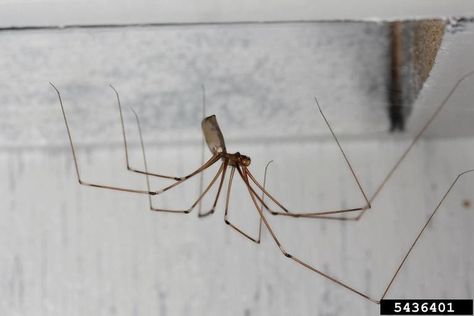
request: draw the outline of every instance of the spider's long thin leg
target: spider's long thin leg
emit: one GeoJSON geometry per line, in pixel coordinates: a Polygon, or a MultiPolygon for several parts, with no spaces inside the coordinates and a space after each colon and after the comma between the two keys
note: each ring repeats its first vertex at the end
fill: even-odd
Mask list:
{"type": "Polygon", "coordinates": [[[408,154],[440,112],[461,83],[468,78],[474,75],[474,70],[459,78],[448,94],[420,130],[410,144],[397,161],[381,183],[377,188],[374,194],[367,200],[366,194],[362,188],[354,171],[329,123],[316,100],[319,110],[332,134],[350,169],[357,183],[359,188],[367,202],[367,206],[362,208],[347,209],[318,212],[307,212],[303,213],[295,212],[291,212],[266,191],[262,187],[249,171],[248,173],[251,181],[255,183],[272,201],[280,207],[284,211],[275,211],[269,209],[272,214],[295,217],[310,218],[321,218],[328,219],[327,215],[360,211],[357,216],[352,218],[334,217],[329,219],[354,220],[359,220],[370,206],[371,204],[382,190],[385,185],[408,154]]]}
{"type": "Polygon", "coordinates": [[[401,262],[393,274],[384,291],[380,298],[381,299],[376,299],[345,283],[327,274],[298,258],[286,251],[272,229],[265,216],[262,209],[257,202],[258,195],[251,188],[248,176],[248,169],[243,168],[243,171],[238,170],[241,177],[246,184],[248,188],[249,193],[252,198],[254,204],[262,219],[264,224],[272,237],[284,256],[291,259],[299,264],[312,271],[347,289],[374,303],[379,304],[382,299],[384,299],[406,261],[427,227],[439,209],[460,178],[469,173],[474,172],[474,169],[468,170],[461,173],[457,176],[441,199],[424,225],[420,230],[410,247],[404,256],[401,262]]]}
{"type": "MultiPolygon", "coordinates": [[[[259,197],[255,189],[252,187],[251,182],[253,182],[252,175],[251,175],[249,170],[247,169],[246,171],[250,179],[248,189],[251,190],[255,197],[261,204],[261,209],[265,209],[273,215],[280,215],[298,218],[298,217],[305,218],[320,218],[332,220],[344,220],[348,221],[351,220],[355,220],[355,217],[351,217],[349,218],[345,217],[327,216],[322,213],[322,215],[309,215],[306,213],[288,213],[276,212],[267,205],[268,204],[264,202],[264,196],[266,195],[262,190],[262,195],[263,196],[259,197]]],[[[265,189],[265,185],[263,185],[263,189],[265,189]]]]}
{"type": "MultiPolygon", "coordinates": [[[[239,169],[239,167],[236,167],[232,166],[231,169],[227,191],[225,206],[224,222],[232,228],[253,242],[259,244],[261,239],[262,218],[260,218],[260,221],[258,235],[256,238],[251,236],[238,227],[229,221],[228,214],[230,198],[232,185],[236,168],[239,169]]],[[[239,172],[240,174],[240,169],[239,172]]]]}
{"type": "Polygon", "coordinates": [[[258,201],[257,196],[251,188],[248,177],[248,169],[244,167],[243,170],[237,169],[242,179],[246,185],[254,205],[259,213],[264,225],[268,230],[272,238],[275,242],[284,256],[291,259],[296,262],[314,272],[351,291],[374,303],[379,303],[379,301],[362,292],[330,275],[325,273],[318,269],[308,264],[286,251],[282,244],[276,235],[268,221],[265,216],[262,209],[257,201],[258,201]]]}
{"type": "MultiPolygon", "coordinates": [[[[236,225],[232,224],[228,218],[229,203],[230,199],[231,189],[233,179],[235,171],[235,167],[232,167],[232,169],[229,181],[226,200],[225,213],[224,219],[225,223],[230,226],[238,232],[252,241],[258,244],[261,242],[262,226],[263,221],[261,217],[259,217],[259,225],[257,238],[252,237],[236,226],[236,225]]],[[[263,186],[265,187],[266,183],[268,168],[273,161],[273,160],[268,162],[265,168],[264,177],[264,182],[263,186]]],[[[264,195],[262,192],[262,196],[258,199],[262,202],[261,207],[263,207],[264,203],[264,195]]]]}
{"type": "Polygon", "coordinates": [[[440,200],[430,216],[424,225],[421,229],[399,265],[393,275],[383,293],[381,300],[384,299],[394,281],[407,259],[411,253],[416,244],[431,221],[447,197],[459,180],[461,178],[465,175],[469,173],[474,172],[474,168],[463,172],[458,175],[448,188],[446,192],[440,200]]]}
{"type": "MultiPolygon", "coordinates": [[[[261,185],[251,173],[247,168],[246,173],[250,179],[249,184],[249,189],[252,190],[256,197],[264,207],[266,209],[273,215],[279,215],[292,217],[311,218],[329,218],[325,216],[325,215],[346,213],[363,210],[365,208],[363,207],[348,209],[343,209],[323,211],[313,212],[294,212],[290,211],[284,206],[270,193],[261,185]],[[262,199],[257,195],[255,191],[250,184],[250,181],[256,185],[260,189],[262,193],[275,203],[282,211],[276,211],[270,208],[267,203],[264,203],[262,199]]],[[[341,219],[343,218],[330,218],[328,219],[341,219]]]]}
{"type": "MultiPolygon", "coordinates": [[[[388,173],[377,188],[374,193],[368,201],[373,202],[378,195],[382,190],[385,185],[405,158],[427,129],[445,106],[460,84],[468,78],[474,75],[474,70],[466,74],[459,79],[452,88],[434,112],[416,135],[413,140],[407,148],[402,154],[388,173]]],[[[366,210],[362,210],[355,219],[358,220],[364,215],[365,211],[366,210]]]]}
{"type": "Polygon", "coordinates": [[[73,157],[75,168],[76,173],[79,184],[87,186],[106,189],[118,191],[122,191],[136,193],[155,195],[157,193],[153,191],[136,189],[126,188],[108,185],[98,184],[89,182],[82,180],[79,169],[78,159],[77,158],[74,144],[72,138],[71,133],[65,111],[60,93],[56,86],[50,82],[50,84],[56,92],[58,96],[59,101],[65,124],[69,140],[71,150],[73,157]]]}
{"type": "MultiPolygon", "coordinates": [[[[273,163],[273,160],[270,160],[266,165],[265,167],[264,174],[263,188],[265,189],[266,187],[267,178],[268,170],[269,166],[273,163]]],[[[259,235],[258,239],[260,240],[261,237],[262,227],[263,222],[261,217],[260,216],[259,223],[259,235]]],[[[263,209],[265,196],[263,192],[262,193],[260,199],[261,203],[261,206],[259,206],[263,209]]]]}
{"type": "MultiPolygon", "coordinates": [[[[122,109],[121,103],[118,91],[110,84],[110,88],[113,90],[116,95],[117,102],[119,111],[120,117],[121,126],[125,152],[125,157],[127,170],[141,174],[145,174],[156,177],[175,180],[177,181],[181,179],[180,177],[171,176],[158,174],[157,173],[147,172],[138,169],[133,167],[131,167],[129,160],[129,152],[127,139],[126,135],[122,109]]],[[[137,121],[138,125],[140,126],[140,124],[138,120],[137,121]]]]}
{"type": "Polygon", "coordinates": [[[457,89],[460,84],[468,78],[474,75],[474,70],[459,78],[448,94],[435,111],[430,117],[417,134],[413,140],[394,165],[375,191],[375,193],[368,198],[363,189],[354,170],[336,136],[331,126],[320,107],[316,98],[316,103],[321,114],[342,154],[356,182],[359,189],[367,203],[364,207],[313,212],[292,212],[285,207],[274,197],[266,190],[260,184],[250,172],[248,172],[248,176],[253,183],[281,209],[281,211],[271,210],[268,206],[264,204],[264,207],[274,215],[278,215],[294,217],[309,218],[316,218],[340,220],[352,220],[357,221],[362,217],[366,210],[370,208],[371,204],[382,190],[384,186],[389,180],[405,158],[446,104],[449,99],[457,89]],[[356,216],[348,218],[346,217],[332,217],[326,215],[334,215],[338,214],[355,212],[360,211],[356,216]]]}
{"type": "MultiPolygon", "coordinates": [[[[203,85],[201,86],[202,90],[202,116],[201,120],[204,120],[206,113],[206,95],[205,86],[203,85]]],[[[202,214],[202,200],[199,201],[198,210],[198,217],[205,217],[213,213],[215,208],[215,206],[206,212],[202,214]]],[[[201,135],[202,139],[201,140],[201,165],[204,164],[205,150],[205,140],[204,135],[201,135]]],[[[199,183],[199,188],[200,192],[202,192],[204,184],[204,177],[203,173],[201,173],[199,183]]],[[[218,192],[216,198],[216,202],[219,197],[220,191],[225,174],[225,172],[224,171],[221,181],[218,192]]]]}
{"type": "MultiPolygon", "coordinates": [[[[149,198],[149,202],[150,210],[153,211],[165,212],[174,213],[182,213],[187,214],[191,212],[196,206],[204,197],[209,191],[221,174],[222,174],[221,179],[225,178],[224,177],[227,166],[227,162],[223,162],[225,163],[222,163],[217,173],[216,174],[209,183],[206,188],[203,192],[200,192],[200,194],[196,201],[192,204],[190,208],[186,209],[182,209],[178,210],[174,209],[169,209],[157,208],[153,206],[151,196],[147,197],[149,198]]],[[[147,179],[147,186],[149,186],[149,179],[147,179]]],[[[218,197],[218,195],[217,194],[216,201],[218,197]]],[[[221,182],[222,184],[222,179],[221,182]]]]}
{"type": "MultiPolygon", "coordinates": [[[[224,165],[224,170],[222,174],[218,189],[214,202],[211,209],[203,213],[199,212],[198,215],[198,217],[205,217],[214,213],[217,204],[220,196],[224,181],[227,167],[228,163],[226,162],[224,162],[225,166],[224,165]]],[[[198,210],[201,211],[202,209],[198,210]]]]}
{"type": "MultiPolygon", "coordinates": [[[[273,210],[263,203],[263,200],[260,201],[265,208],[270,211],[272,215],[280,215],[294,217],[319,218],[343,220],[347,220],[352,218],[333,217],[329,217],[326,215],[331,215],[365,210],[371,208],[371,204],[356,174],[354,169],[349,160],[329,122],[321,108],[317,99],[315,97],[315,102],[320,113],[331,133],[333,138],[337,145],[357,185],[358,189],[361,193],[365,201],[365,205],[360,207],[321,211],[299,212],[294,212],[289,210],[263,187],[248,170],[248,175],[253,183],[262,191],[262,195],[266,195],[271,200],[282,210],[280,211],[273,210]]],[[[259,199],[258,194],[256,197],[259,199]]]]}
{"type": "Polygon", "coordinates": [[[158,190],[152,191],[155,194],[160,194],[169,190],[177,186],[193,177],[198,174],[204,171],[210,167],[219,160],[222,156],[222,154],[216,154],[210,158],[206,163],[193,172],[185,176],[181,177],[179,181],[177,181],[174,183],[163,188],[158,190]]]}
{"type": "Polygon", "coordinates": [[[364,210],[371,208],[371,203],[367,197],[366,193],[362,187],[362,186],[356,174],[354,169],[351,164],[338,139],[330,124],[322,110],[318,101],[316,97],[315,96],[315,101],[319,111],[324,120],[332,135],[339,149],[342,154],[347,165],[356,183],[358,188],[362,195],[366,203],[366,205],[361,209],[364,210]]]}

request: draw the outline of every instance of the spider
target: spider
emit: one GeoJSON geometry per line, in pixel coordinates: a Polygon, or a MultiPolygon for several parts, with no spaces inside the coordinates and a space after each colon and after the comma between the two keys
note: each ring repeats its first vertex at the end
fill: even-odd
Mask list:
{"type": "MultiPolygon", "coordinates": [[[[267,220],[267,212],[271,215],[287,216],[297,218],[312,218],[359,221],[370,207],[373,201],[428,127],[444,107],[451,96],[462,82],[474,74],[474,71],[465,75],[458,80],[445,98],[426,122],[377,188],[372,196],[368,197],[338,139],[316,98],[315,103],[348,167],[365,202],[362,206],[357,207],[333,210],[302,212],[291,211],[280,202],[267,190],[265,184],[267,171],[270,161],[266,166],[263,184],[262,185],[250,171],[251,158],[238,152],[234,153],[227,152],[224,138],[215,115],[205,117],[202,121],[202,129],[204,136],[204,140],[212,154],[210,158],[194,171],[184,176],[180,177],[165,175],[149,172],[148,168],[140,123],[137,113],[132,109],[138,128],[145,171],[131,167],[129,162],[127,141],[120,98],[116,89],[110,85],[115,93],[119,110],[124,144],[127,168],[130,171],[146,175],[147,190],[136,189],[93,183],[82,180],[79,169],[78,161],[69,125],[60,92],[55,85],[51,84],[57,94],[70,144],[76,173],[79,184],[98,188],[144,194],[148,194],[150,209],[154,211],[188,214],[195,208],[214,185],[218,182],[218,189],[211,208],[203,213],[199,208],[198,217],[204,217],[214,213],[224,185],[225,176],[229,172],[229,178],[226,191],[224,220],[227,225],[253,242],[259,244],[261,241],[262,225],[267,229],[271,237],[283,255],[296,263],[321,276],[374,303],[379,304],[385,297],[415,245],[438,210],[459,179],[466,174],[474,172],[474,169],[464,171],[455,178],[417,235],[395,271],[380,298],[375,298],[368,295],[348,284],[324,272],[287,251],[267,220]],[[209,168],[220,161],[220,167],[204,190],[201,183],[201,191],[199,196],[188,209],[164,209],[153,207],[151,196],[158,195],[179,185],[209,168]],[[236,174],[244,184],[259,215],[259,228],[256,238],[230,221],[229,216],[229,199],[236,174]],[[149,176],[173,180],[175,182],[157,190],[151,190],[149,176]],[[351,218],[334,216],[338,214],[358,212],[357,216],[351,218]],[[265,202],[265,198],[270,199],[280,210],[273,209],[265,202]]],[[[205,106],[205,93],[203,93],[203,106],[205,106]]]]}

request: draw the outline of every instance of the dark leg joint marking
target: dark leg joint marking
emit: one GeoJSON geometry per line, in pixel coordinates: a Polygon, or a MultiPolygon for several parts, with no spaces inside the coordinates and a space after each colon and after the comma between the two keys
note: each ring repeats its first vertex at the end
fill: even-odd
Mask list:
{"type": "Polygon", "coordinates": [[[214,213],[215,212],[214,208],[204,213],[200,213],[200,215],[198,212],[198,217],[200,218],[208,216],[214,213]]]}

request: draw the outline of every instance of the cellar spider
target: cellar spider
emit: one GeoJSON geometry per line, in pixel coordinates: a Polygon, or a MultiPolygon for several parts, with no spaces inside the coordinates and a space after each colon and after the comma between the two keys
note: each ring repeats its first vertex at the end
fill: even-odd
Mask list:
{"type": "MultiPolygon", "coordinates": [[[[202,128],[205,142],[212,154],[211,158],[194,171],[185,176],[179,177],[154,173],[148,171],[146,156],[139,118],[136,112],[132,109],[138,128],[145,171],[131,167],[129,162],[127,141],[120,98],[116,88],[109,86],[115,91],[120,117],[126,158],[127,170],[142,174],[146,177],[147,190],[136,189],[93,183],[82,180],[70,129],[59,90],[51,83],[58,97],[68,136],[76,173],[79,184],[99,188],[136,193],[148,194],[150,209],[154,211],[188,214],[195,208],[214,185],[218,182],[218,189],[211,209],[203,213],[199,210],[198,215],[202,217],[210,215],[214,212],[222,191],[225,177],[229,168],[229,178],[226,191],[224,216],[224,220],[227,225],[253,242],[259,244],[261,240],[262,225],[267,229],[276,245],[285,257],[360,296],[371,302],[378,304],[384,299],[389,290],[414,247],[448,195],[461,177],[474,171],[474,169],[464,171],[457,175],[446,191],[417,235],[392,276],[380,298],[375,298],[317,268],[295,256],[285,249],[282,243],[275,233],[267,219],[265,211],[272,215],[280,215],[298,218],[313,218],[343,220],[360,220],[384,186],[429,126],[438,115],[461,83],[474,74],[474,71],[463,76],[457,81],[448,94],[423,126],[371,196],[367,196],[350,162],[330,124],[322,110],[317,99],[315,98],[316,105],[343,157],[364,199],[365,205],[359,207],[324,211],[302,212],[290,211],[265,188],[267,169],[270,163],[266,165],[263,185],[259,182],[249,169],[251,161],[249,157],[238,152],[234,153],[227,152],[224,139],[215,115],[205,117],[202,121],[202,128]],[[219,161],[221,166],[203,191],[201,179],[201,193],[189,209],[161,209],[152,206],[151,196],[160,194],[177,186],[191,178],[203,172],[219,161]],[[229,200],[236,172],[245,185],[253,203],[259,215],[259,229],[256,237],[238,227],[229,220],[229,200]],[[173,180],[175,182],[157,190],[151,190],[149,176],[173,180]],[[330,216],[327,215],[358,212],[357,216],[351,218],[330,216]],[[264,201],[265,197],[274,202],[281,210],[272,210],[264,201]]],[[[203,93],[203,106],[205,106],[205,93],[203,93]]]]}

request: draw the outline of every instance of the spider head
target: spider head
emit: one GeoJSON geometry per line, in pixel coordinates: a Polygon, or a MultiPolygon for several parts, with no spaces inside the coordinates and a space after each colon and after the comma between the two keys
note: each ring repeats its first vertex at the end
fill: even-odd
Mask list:
{"type": "Polygon", "coordinates": [[[251,158],[247,156],[243,155],[239,155],[239,164],[240,164],[246,167],[250,165],[251,163],[251,158]]]}

